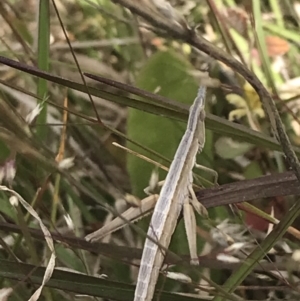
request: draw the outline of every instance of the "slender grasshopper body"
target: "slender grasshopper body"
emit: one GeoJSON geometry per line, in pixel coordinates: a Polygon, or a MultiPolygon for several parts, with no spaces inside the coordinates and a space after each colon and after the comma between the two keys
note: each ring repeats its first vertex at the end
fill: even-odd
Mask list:
{"type": "MultiPolygon", "coordinates": [[[[205,87],[200,87],[198,94],[190,110],[187,128],[183,136],[175,155],[154,210],[150,223],[143,251],[135,293],[134,301],[148,301],[152,300],[160,269],[164,260],[165,252],[169,245],[176,226],[179,215],[183,207],[184,203],[189,197],[189,193],[193,181],[192,170],[195,164],[197,151],[201,152],[205,142],[205,129],[204,125],[205,113],[204,109],[206,89],[205,87]]],[[[199,260],[194,258],[196,262],[199,260]]]]}

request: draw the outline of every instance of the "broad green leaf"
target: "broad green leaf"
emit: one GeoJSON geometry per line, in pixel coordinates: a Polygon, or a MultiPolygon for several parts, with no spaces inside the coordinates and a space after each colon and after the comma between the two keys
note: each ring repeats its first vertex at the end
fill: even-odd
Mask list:
{"type": "MultiPolygon", "coordinates": [[[[198,86],[195,81],[188,73],[190,67],[188,63],[172,52],[166,51],[154,54],[148,61],[137,76],[137,86],[144,90],[152,92],[158,91],[158,94],[185,104],[191,104],[196,96],[198,86]]],[[[127,124],[127,133],[129,138],[159,153],[167,159],[172,160],[181,138],[185,130],[185,124],[177,121],[166,118],[165,116],[151,115],[140,110],[130,109],[127,124]]],[[[148,186],[150,177],[154,167],[152,164],[148,163],[143,160],[132,155],[128,155],[128,170],[131,180],[132,188],[132,192],[139,197],[144,197],[145,193],[143,192],[144,188],[148,186]]],[[[157,159],[131,143],[127,143],[130,148],[155,160],[157,159]]],[[[163,180],[167,173],[159,170],[159,179],[163,180]]]]}

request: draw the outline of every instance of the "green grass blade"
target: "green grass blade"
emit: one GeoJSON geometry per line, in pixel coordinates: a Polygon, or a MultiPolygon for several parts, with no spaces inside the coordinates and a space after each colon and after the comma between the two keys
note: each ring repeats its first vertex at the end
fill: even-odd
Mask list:
{"type": "MultiPolygon", "coordinates": [[[[50,29],[50,21],[49,0],[39,0],[38,23],[38,39],[37,62],[38,68],[45,71],[49,71],[49,51],[50,29]]],[[[45,99],[48,93],[47,82],[44,78],[39,77],[37,87],[37,96],[41,99],[45,99]]],[[[47,116],[47,103],[43,101],[43,108],[37,118],[37,122],[40,124],[45,124],[47,116]]],[[[37,136],[41,139],[46,139],[48,129],[45,125],[37,128],[37,136]]]]}
{"type": "MultiPolygon", "coordinates": [[[[50,287],[63,290],[69,291],[74,293],[81,294],[108,299],[122,301],[132,301],[135,288],[135,286],[120,282],[105,280],[100,278],[88,276],[81,274],[55,270],[49,282],[47,282],[46,287],[50,287]]],[[[45,273],[45,268],[37,268],[32,265],[8,261],[0,259],[0,277],[3,277],[19,281],[30,281],[30,283],[39,284],[42,282],[44,271],[45,273]]],[[[163,291],[158,293],[161,301],[193,301],[197,300],[201,301],[206,301],[201,298],[197,298],[169,293],[163,291]]]]}

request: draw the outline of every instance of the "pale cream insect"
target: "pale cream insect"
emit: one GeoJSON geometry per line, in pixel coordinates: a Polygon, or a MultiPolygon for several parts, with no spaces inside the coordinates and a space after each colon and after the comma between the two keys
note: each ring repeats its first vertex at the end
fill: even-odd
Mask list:
{"type": "MultiPolygon", "coordinates": [[[[176,227],[177,220],[182,209],[190,215],[189,193],[192,193],[193,204],[199,212],[207,214],[206,209],[196,201],[192,187],[193,179],[192,170],[195,164],[197,151],[202,151],[205,141],[205,128],[204,124],[205,114],[204,108],[205,102],[206,87],[200,87],[196,99],[191,107],[186,131],[182,138],[173,160],[153,213],[150,223],[143,251],[135,293],[134,301],[148,301],[152,300],[160,269],[164,260],[165,252],[161,247],[168,248],[173,233],[176,227]]],[[[195,250],[191,259],[194,264],[198,263],[197,254],[195,250]]],[[[195,224],[195,218],[192,214],[192,224],[195,224]]],[[[186,224],[191,218],[185,218],[186,224]]],[[[195,225],[188,225],[188,228],[195,227],[195,225]]]]}
{"type": "Polygon", "coordinates": [[[122,214],[122,218],[118,217],[102,228],[86,236],[86,240],[98,240],[110,233],[115,231],[125,226],[124,220],[133,221],[138,219],[150,213],[154,206],[155,207],[148,231],[146,241],[144,247],[135,293],[134,301],[148,301],[152,300],[156,283],[158,278],[159,272],[163,262],[165,253],[164,249],[168,248],[172,235],[176,227],[177,219],[183,207],[184,220],[186,229],[192,264],[200,264],[197,257],[196,240],[196,223],[194,213],[191,207],[190,202],[199,214],[207,215],[206,209],[197,201],[192,187],[193,179],[192,170],[195,164],[196,156],[197,152],[201,152],[205,142],[205,127],[204,123],[205,115],[205,110],[204,112],[206,88],[200,87],[198,94],[190,110],[187,128],[177,150],[160,194],[158,201],[156,195],[144,199],[140,207],[136,208],[131,208],[122,214]]]}

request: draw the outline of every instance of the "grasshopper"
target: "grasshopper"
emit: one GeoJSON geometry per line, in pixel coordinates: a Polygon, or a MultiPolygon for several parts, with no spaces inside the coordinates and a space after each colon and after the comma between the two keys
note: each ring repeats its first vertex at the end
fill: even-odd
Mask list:
{"type": "MultiPolygon", "coordinates": [[[[192,187],[193,181],[193,177],[192,170],[195,165],[196,157],[197,153],[202,151],[205,141],[205,112],[204,108],[205,104],[206,87],[200,86],[196,99],[190,109],[187,127],[176,152],[158,199],[156,195],[150,196],[143,200],[141,207],[137,208],[131,208],[122,214],[123,218],[133,221],[138,219],[154,210],[148,230],[140,266],[135,293],[134,301],[148,301],[152,300],[156,284],[165,255],[164,249],[168,248],[173,233],[176,227],[178,218],[182,209],[186,228],[191,258],[191,264],[195,265],[199,264],[196,247],[196,222],[194,212],[191,207],[192,204],[196,211],[203,216],[207,217],[208,215],[206,208],[198,202],[192,187]]],[[[124,226],[124,220],[120,218],[116,218],[111,223],[86,237],[86,239],[91,240],[99,239],[109,233],[117,230],[124,226]]]]}

